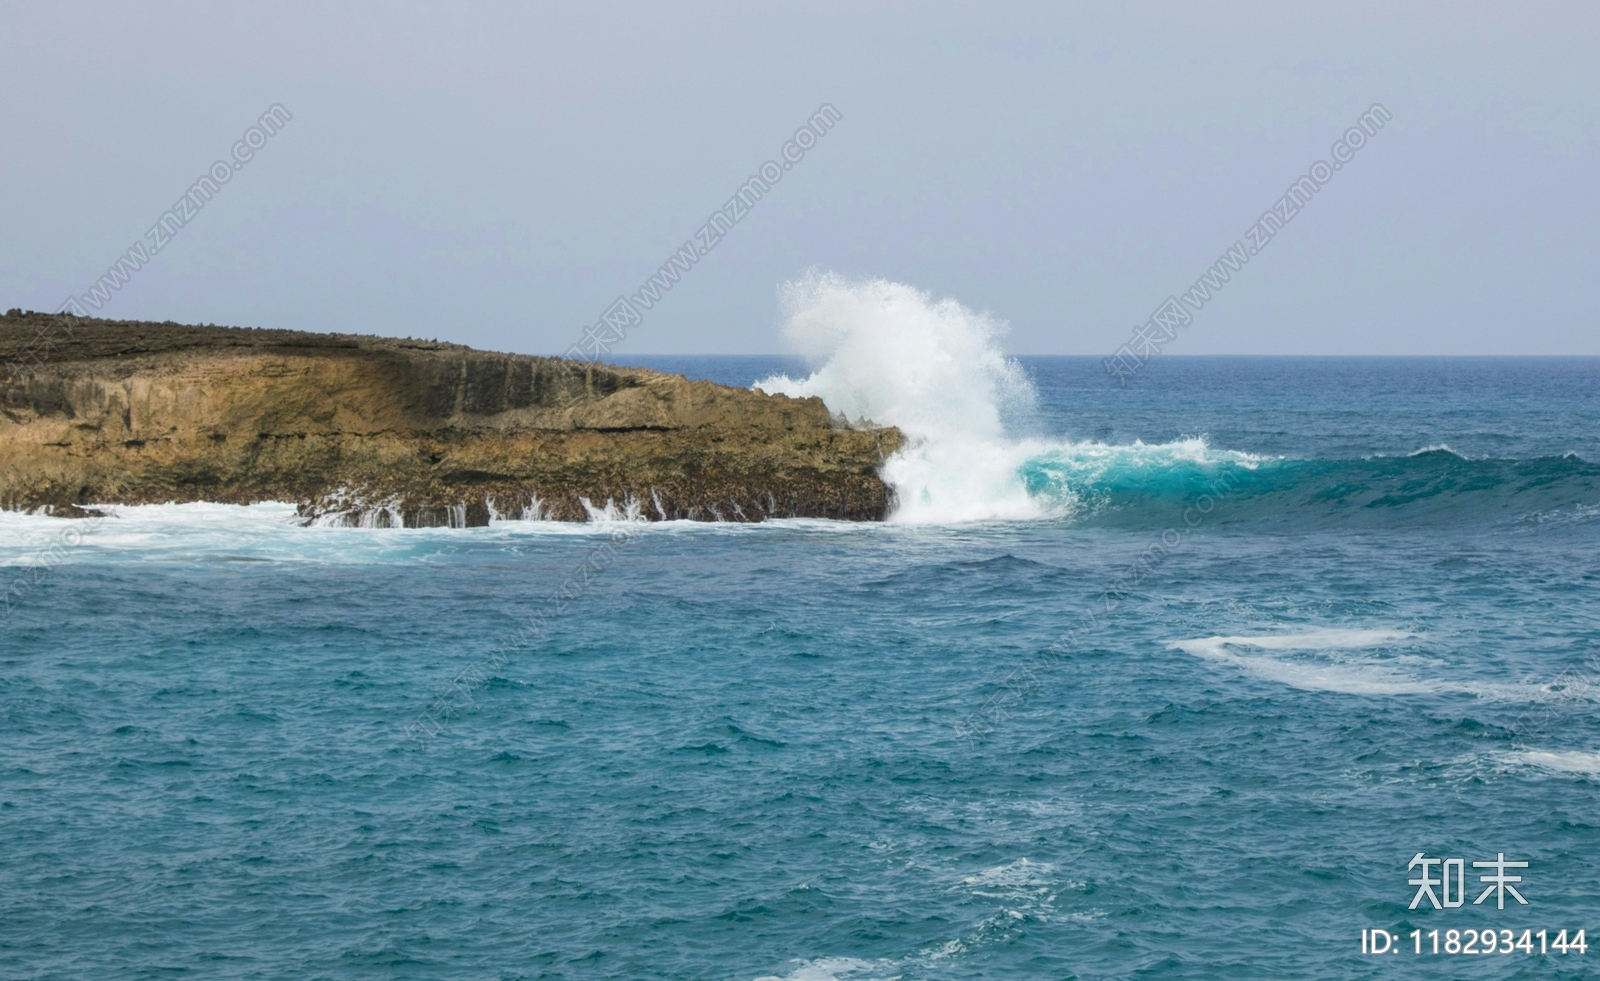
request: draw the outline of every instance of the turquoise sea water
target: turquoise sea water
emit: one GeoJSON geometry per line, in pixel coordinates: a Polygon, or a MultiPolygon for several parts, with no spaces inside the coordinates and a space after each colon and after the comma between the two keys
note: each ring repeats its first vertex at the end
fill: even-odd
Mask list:
{"type": "MultiPolygon", "coordinates": [[[[1022,359],[1039,399],[1012,422],[1008,476],[1038,511],[1031,517],[969,522],[574,525],[516,522],[460,531],[297,528],[286,505],[123,508],[91,529],[0,623],[0,978],[570,978],[759,979],[1595,977],[1600,953],[1413,954],[1410,930],[1600,931],[1600,360],[1163,358],[1119,390],[1092,359],[1022,359]],[[1466,905],[1408,910],[1415,853],[1466,860],[1466,905]],[[503,659],[487,660],[595,554],[604,558],[534,641],[503,659]],[[1481,860],[1522,860],[1524,905],[1477,904],[1481,860]],[[1402,954],[1361,954],[1366,928],[1400,934],[1402,954]],[[437,734],[408,739],[406,726],[449,696],[437,734]],[[450,697],[452,679],[488,663],[485,679],[450,697]]],[[[0,572],[20,575],[65,523],[0,514],[0,572]]],[[[795,367],[778,359],[633,359],[738,385],[795,367]]]]}

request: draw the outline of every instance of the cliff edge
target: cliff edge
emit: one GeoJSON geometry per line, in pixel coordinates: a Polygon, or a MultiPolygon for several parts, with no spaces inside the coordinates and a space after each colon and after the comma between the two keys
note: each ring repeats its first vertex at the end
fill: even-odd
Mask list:
{"type": "Polygon", "coordinates": [[[336,334],[85,319],[12,311],[0,319],[0,507],[79,514],[96,504],[293,501],[307,521],[384,526],[482,526],[494,515],[581,521],[609,503],[653,519],[759,521],[770,517],[885,518],[892,498],[876,471],[903,440],[898,430],[849,428],[832,418],[819,399],[791,399],[647,370],[475,350],[455,344],[336,334]]]}

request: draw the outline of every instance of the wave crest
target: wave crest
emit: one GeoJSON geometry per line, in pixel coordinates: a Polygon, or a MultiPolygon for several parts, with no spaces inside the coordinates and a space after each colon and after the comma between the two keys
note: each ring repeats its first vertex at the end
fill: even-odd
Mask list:
{"type": "Polygon", "coordinates": [[[999,351],[1006,324],[950,299],[937,300],[913,287],[880,279],[851,281],[835,274],[815,272],[782,288],[785,336],[818,367],[805,379],[775,374],[754,387],[797,397],[819,396],[834,413],[898,427],[909,440],[880,470],[898,499],[891,522],[941,524],[996,520],[1071,519],[1118,526],[1173,526],[1191,503],[1225,496],[1211,520],[1312,524],[1465,521],[1474,526],[1504,521],[1584,519],[1596,505],[1600,468],[1574,456],[1518,461],[1466,457],[1442,442],[1399,457],[1300,460],[1215,449],[1200,435],[1164,443],[1115,445],[1023,436],[1032,426],[1036,391],[1020,365],[999,351]]]}
{"type": "Polygon", "coordinates": [[[1046,516],[1051,506],[1030,496],[1017,471],[1029,455],[1005,435],[1008,422],[1031,411],[1037,398],[1034,387],[1018,363],[1002,355],[997,344],[1007,329],[1004,323],[950,299],[937,300],[913,287],[880,279],[850,281],[836,274],[814,272],[781,288],[785,338],[804,356],[821,365],[805,379],[776,375],[755,383],[760,390],[797,397],[818,396],[836,414],[899,427],[909,443],[886,463],[881,475],[896,491],[898,504],[890,520],[906,522],[953,522],[992,519],[1028,519],[1046,516]]]}
{"type": "Polygon", "coordinates": [[[1022,367],[999,350],[1007,325],[988,315],[906,285],[879,279],[851,281],[834,273],[814,273],[781,288],[785,336],[798,351],[821,366],[803,380],[780,374],[756,382],[756,389],[796,397],[818,396],[835,414],[899,427],[909,443],[886,462],[881,473],[895,491],[897,503],[890,520],[905,523],[947,523],[1077,517],[1105,505],[1117,488],[1154,482],[1187,486],[1227,465],[1254,467],[1260,459],[1249,454],[1213,451],[1200,436],[1161,444],[1110,445],[1012,436],[1030,423],[1038,394],[1022,367]]]}

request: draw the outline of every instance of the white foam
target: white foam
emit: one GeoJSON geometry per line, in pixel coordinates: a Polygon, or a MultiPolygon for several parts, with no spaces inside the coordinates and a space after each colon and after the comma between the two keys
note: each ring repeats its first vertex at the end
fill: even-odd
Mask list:
{"type": "Polygon", "coordinates": [[[1404,668],[1440,668],[1441,660],[1395,650],[1423,643],[1424,635],[1405,631],[1338,628],[1323,628],[1292,633],[1209,637],[1169,642],[1168,646],[1202,658],[1228,664],[1264,679],[1302,690],[1373,696],[1460,694],[1495,701],[1547,701],[1551,695],[1547,684],[1455,680],[1407,672],[1404,668]],[[1386,649],[1381,656],[1373,656],[1373,649],[1386,649]]]}
{"type": "MultiPolygon", "coordinates": [[[[1010,926],[1010,921],[1026,919],[1053,919],[1056,912],[1055,903],[1060,889],[1083,889],[1084,883],[1058,880],[1054,865],[1022,858],[1017,861],[989,868],[964,878],[961,883],[975,898],[1000,901],[1000,910],[985,921],[989,928],[1010,926]]],[[[966,939],[968,946],[982,942],[981,930],[980,934],[966,939]]]]}
{"type": "Polygon", "coordinates": [[[1393,659],[1383,662],[1366,657],[1310,658],[1291,659],[1275,656],[1285,652],[1311,653],[1360,651],[1401,644],[1419,637],[1415,633],[1389,630],[1326,628],[1293,633],[1246,636],[1216,636],[1171,642],[1168,646],[1199,657],[1230,664],[1267,680],[1299,689],[1366,695],[1430,694],[1453,691],[1483,694],[1482,686],[1465,685],[1422,678],[1396,670],[1393,659]],[[1268,652],[1264,654],[1246,654],[1245,650],[1268,652]]]}
{"type": "Polygon", "coordinates": [[[1049,863],[1033,862],[1024,857],[1014,862],[988,868],[976,874],[964,877],[962,881],[964,885],[985,889],[1028,887],[1036,888],[1042,884],[1048,885],[1053,880],[1054,866],[1049,863]]]}
{"type": "Polygon", "coordinates": [[[885,463],[880,474],[895,490],[897,501],[891,522],[934,524],[1064,518],[1080,513],[1088,503],[1081,489],[1112,467],[1158,467],[1178,462],[1256,465],[1256,456],[1212,451],[1200,437],[1156,445],[1122,445],[1021,438],[1015,432],[1031,417],[1037,393],[1019,363],[1002,355],[999,345],[1007,326],[986,313],[976,312],[951,299],[938,300],[913,287],[880,279],[852,282],[832,273],[814,273],[781,288],[786,337],[799,352],[821,366],[802,380],[780,374],[757,382],[754,387],[770,393],[821,398],[831,411],[852,421],[897,426],[909,442],[885,463]],[[1050,493],[1030,494],[1023,472],[1025,466],[1052,478],[1050,493]]]}
{"type": "Polygon", "coordinates": [[[643,503],[636,497],[629,493],[620,506],[614,499],[608,498],[603,507],[596,507],[588,497],[579,497],[580,503],[587,513],[588,522],[592,524],[628,524],[645,523],[649,520],[643,514],[643,503]]]}
{"type": "Polygon", "coordinates": [[[1575,503],[1570,505],[1563,505],[1547,510],[1531,512],[1518,519],[1521,523],[1534,524],[1547,524],[1585,523],[1600,518],[1600,504],[1575,503]]]}
{"type": "Polygon", "coordinates": [[[1174,642],[1171,646],[1194,653],[1209,652],[1225,646],[1242,646],[1266,650],[1289,651],[1313,651],[1364,648],[1412,639],[1418,635],[1412,632],[1385,630],[1338,628],[1321,628],[1296,633],[1241,636],[1220,636],[1174,642]]]}
{"type": "Polygon", "coordinates": [[[1503,754],[1502,759],[1513,764],[1532,766],[1554,771],[1567,773],[1600,774],[1600,752],[1544,750],[1526,750],[1503,754]]]}
{"type": "Polygon", "coordinates": [[[910,442],[884,465],[883,475],[899,495],[893,520],[936,523],[1040,517],[1041,511],[1016,474],[1028,453],[1005,437],[1006,415],[1029,411],[1035,400],[1034,388],[1018,364],[1002,355],[997,344],[1007,327],[991,316],[968,309],[952,299],[936,300],[914,287],[878,279],[852,283],[835,274],[814,273],[781,289],[787,339],[807,358],[823,364],[809,377],[797,380],[781,374],[756,383],[759,390],[796,397],[819,396],[831,410],[848,418],[899,427],[910,442]]]}
{"type": "Polygon", "coordinates": [[[201,503],[146,505],[92,505],[104,518],[66,519],[0,510],[0,568],[28,569],[84,562],[260,561],[351,564],[427,561],[433,554],[458,552],[464,540],[520,546],[541,540],[616,539],[624,530],[628,536],[750,536],[793,535],[925,537],[929,529],[823,519],[773,519],[763,522],[646,521],[640,501],[590,503],[589,522],[499,519],[484,527],[387,528],[378,518],[354,526],[335,522],[307,526],[293,503],[273,502],[244,505],[201,503]]]}
{"type": "Polygon", "coordinates": [[[1461,459],[1467,459],[1464,455],[1459,453],[1445,443],[1439,443],[1426,446],[1413,451],[1406,456],[1414,458],[1425,455],[1442,452],[1461,459]]]}
{"type": "Polygon", "coordinates": [[[797,966],[791,973],[782,976],[770,975],[755,979],[755,981],[871,981],[878,978],[889,978],[892,964],[880,961],[876,962],[846,957],[826,957],[813,960],[796,961],[797,966]]]}

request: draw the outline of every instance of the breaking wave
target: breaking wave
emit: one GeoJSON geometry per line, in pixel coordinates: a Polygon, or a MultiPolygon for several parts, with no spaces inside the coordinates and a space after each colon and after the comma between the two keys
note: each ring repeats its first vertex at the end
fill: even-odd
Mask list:
{"type": "Polygon", "coordinates": [[[885,463],[883,475],[899,498],[892,521],[931,522],[1037,518],[1056,508],[1070,509],[1071,501],[1046,502],[1029,493],[1018,470],[1035,452],[1006,437],[1009,422],[1032,409],[1037,394],[1021,366],[1002,355],[997,344],[1006,326],[951,299],[937,300],[912,287],[879,279],[852,283],[834,274],[813,274],[781,288],[785,337],[803,356],[822,365],[804,380],[778,374],[756,383],[759,390],[796,397],[819,396],[830,409],[852,421],[898,426],[910,442],[885,463]]]}
{"type": "Polygon", "coordinates": [[[1174,526],[1192,503],[1201,502],[1207,520],[1307,525],[1384,523],[1591,520],[1600,496],[1600,468],[1575,456],[1521,460],[1467,459],[1441,443],[1395,458],[1297,460],[1215,448],[1199,435],[1164,443],[1115,445],[1032,435],[1036,389],[1021,366],[999,350],[1007,326],[991,316],[903,284],[878,279],[851,281],[832,273],[813,273],[780,289],[785,337],[817,369],[802,379],[779,373],[755,383],[757,389],[797,397],[816,396],[851,425],[896,425],[909,442],[886,462],[881,473],[897,495],[891,522],[936,524],[1005,520],[1065,519],[1112,526],[1174,526]]]}
{"type": "Polygon", "coordinates": [[[1185,467],[1207,470],[1222,465],[1253,466],[1254,456],[1212,451],[1201,438],[1160,445],[1116,446],[1015,436],[1031,419],[1038,393],[1020,365],[999,351],[1006,324],[950,299],[937,300],[913,287],[880,279],[852,282],[832,273],[815,273],[781,288],[785,336],[801,354],[821,366],[802,380],[780,374],[756,382],[758,390],[795,397],[819,396],[830,409],[854,424],[896,425],[909,442],[885,463],[881,474],[897,494],[891,521],[940,524],[979,521],[1075,517],[1095,505],[1095,484],[1110,475],[1185,467]]]}

